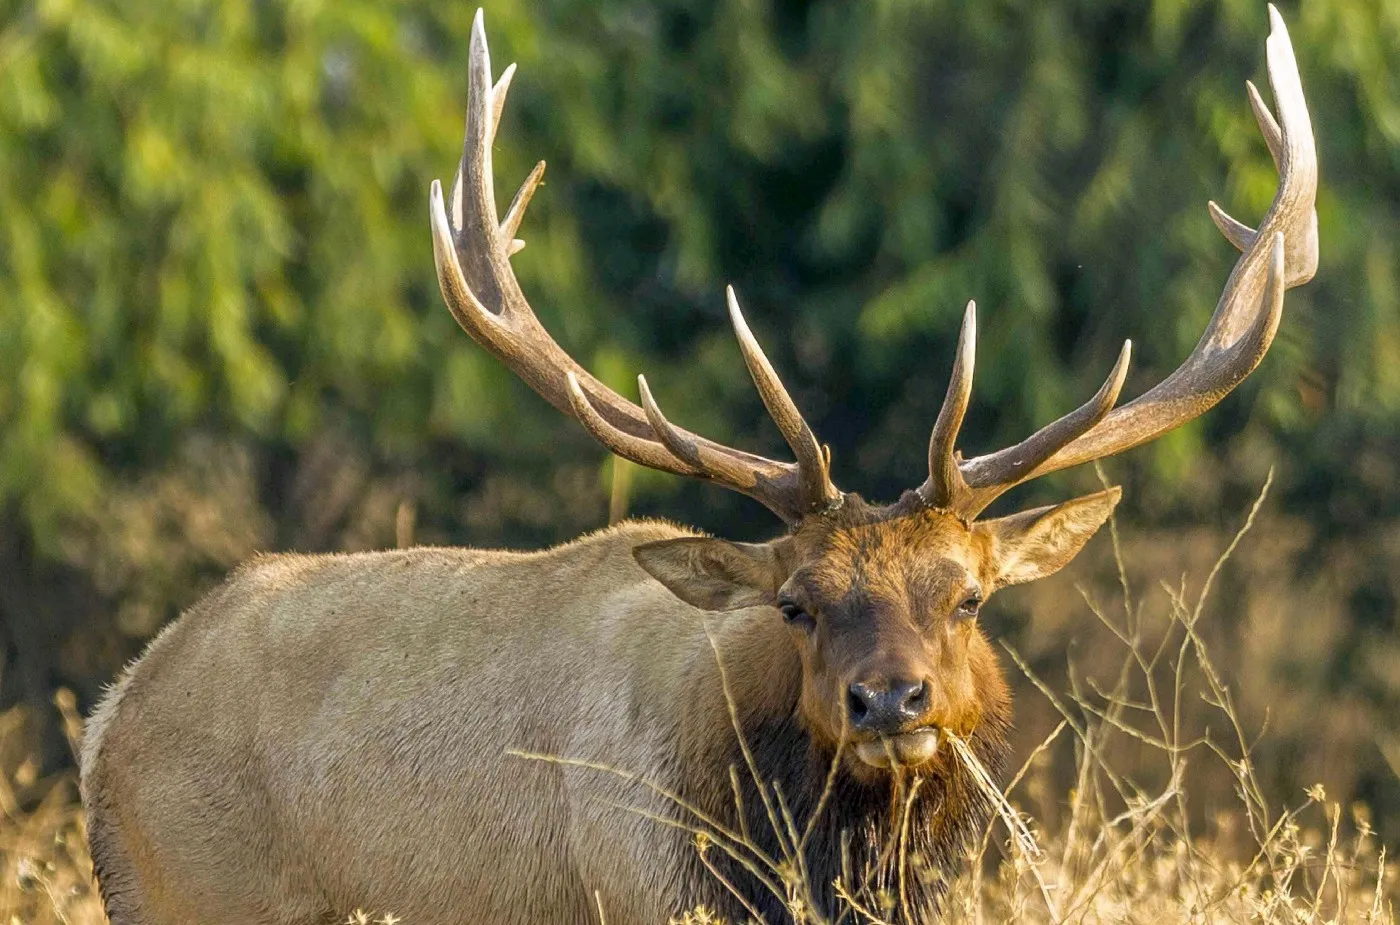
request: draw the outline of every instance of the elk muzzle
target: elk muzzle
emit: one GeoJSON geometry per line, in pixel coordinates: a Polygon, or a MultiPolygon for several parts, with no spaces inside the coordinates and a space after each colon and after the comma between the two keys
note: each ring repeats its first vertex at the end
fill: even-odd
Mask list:
{"type": "Polygon", "coordinates": [[[927,763],[935,756],[941,736],[939,727],[928,723],[931,711],[931,683],[925,680],[894,679],[857,681],[847,689],[846,707],[849,726],[859,737],[855,745],[856,754],[867,765],[884,768],[894,765],[915,766],[927,763]]]}

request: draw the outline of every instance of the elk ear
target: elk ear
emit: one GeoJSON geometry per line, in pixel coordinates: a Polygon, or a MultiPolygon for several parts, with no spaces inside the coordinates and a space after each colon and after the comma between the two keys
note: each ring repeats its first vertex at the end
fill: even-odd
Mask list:
{"type": "Polygon", "coordinates": [[[1054,506],[1038,508],[1002,518],[974,524],[974,531],[990,540],[992,561],[995,566],[995,587],[1003,587],[1031,581],[1053,574],[1071,561],[1108,518],[1121,497],[1121,488],[1112,488],[1054,506]]]}
{"type": "Polygon", "coordinates": [[[777,590],[782,581],[775,551],[771,544],[746,544],[705,537],[686,537],[677,539],[647,543],[634,548],[633,555],[640,566],[681,600],[699,609],[710,611],[728,611],[757,606],[776,604],[777,590]]]}

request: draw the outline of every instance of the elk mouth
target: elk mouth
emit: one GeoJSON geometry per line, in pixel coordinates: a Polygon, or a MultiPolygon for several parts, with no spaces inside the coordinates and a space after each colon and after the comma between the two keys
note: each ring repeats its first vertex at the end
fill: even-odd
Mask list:
{"type": "Polygon", "coordinates": [[[867,765],[877,768],[889,768],[896,765],[902,767],[915,767],[933,762],[942,738],[942,730],[934,726],[905,733],[856,742],[854,749],[857,757],[867,765]]]}

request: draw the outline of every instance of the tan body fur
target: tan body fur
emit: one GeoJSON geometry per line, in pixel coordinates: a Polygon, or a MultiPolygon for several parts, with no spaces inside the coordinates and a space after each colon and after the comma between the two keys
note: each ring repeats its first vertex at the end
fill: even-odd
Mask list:
{"type": "MultiPolygon", "coordinates": [[[[95,716],[83,758],[83,786],[93,820],[94,852],[114,914],[125,907],[138,922],[312,922],[361,907],[395,912],[417,925],[460,921],[463,909],[482,922],[587,921],[598,889],[617,921],[662,921],[675,912],[681,884],[639,882],[639,877],[680,866],[638,862],[679,848],[669,833],[597,803],[600,797],[635,800],[642,796],[604,773],[547,766],[506,755],[507,748],[590,758],[645,772],[664,771],[675,746],[662,737],[688,696],[675,678],[712,665],[697,614],[635,566],[628,551],[635,542],[681,535],[673,528],[638,523],[538,555],[435,549],[342,556],[270,556],[245,567],[156,641],[95,716]]],[[[742,623],[742,612],[710,619],[742,623]]]]}

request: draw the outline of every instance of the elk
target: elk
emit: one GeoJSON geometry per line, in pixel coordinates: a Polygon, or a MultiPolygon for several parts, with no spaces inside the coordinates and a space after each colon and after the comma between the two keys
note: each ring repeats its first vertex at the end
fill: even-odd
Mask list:
{"type": "MultiPolygon", "coordinates": [[[[465,147],[450,196],[432,184],[429,225],[445,304],[471,337],[616,455],[653,469],[704,480],[759,500],[787,526],[772,542],[738,544],[658,521],[627,522],[536,553],[437,547],[350,555],[265,555],[243,566],[160,635],[93,712],[81,754],[81,782],[96,872],[113,925],[240,922],[286,925],[329,921],[358,906],[392,911],[411,924],[590,922],[600,907],[612,923],[658,923],[702,903],[734,920],[787,921],[794,889],[759,861],[768,858],[805,874],[807,921],[834,921],[838,878],[853,892],[894,882],[881,856],[893,833],[891,805],[907,792],[907,849],[932,870],[945,869],[988,812],[962,754],[997,767],[1011,713],[1009,691],[977,612],[998,589],[1047,576],[1068,564],[1113,511],[1119,489],[988,520],[979,517],[1000,494],[1030,479],[1137,447],[1206,412],[1258,366],[1277,332],[1286,289],[1309,281],[1318,266],[1313,133],[1286,27],[1272,6],[1267,58],[1277,119],[1251,84],[1247,95],[1280,175],[1279,192],[1256,230],[1210,207],[1222,234],[1241,252],[1202,338],[1180,367],[1134,400],[1117,407],[1129,364],[1128,344],[1092,399],[1013,446],[967,459],[956,449],[973,382],[976,316],[968,304],[944,402],[931,431],[927,478],[890,505],[876,504],[835,487],[829,459],[750,331],[731,288],[727,305],[745,364],[794,461],[777,461],[719,444],[671,423],[639,377],[639,404],[620,396],[576,364],[541,326],[511,271],[519,227],[545,167],[537,165],[500,219],[495,200],[491,150],[514,67],[494,82],[480,12],[472,29],[465,147]]],[[[937,885],[907,882],[891,921],[925,920],[937,903],[937,885]]]]}

